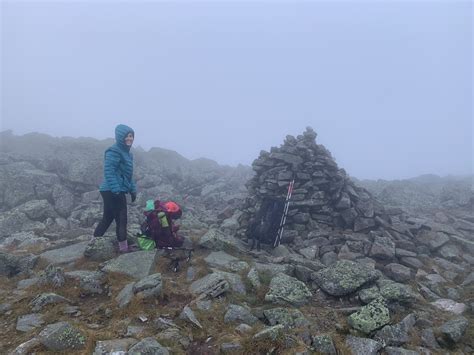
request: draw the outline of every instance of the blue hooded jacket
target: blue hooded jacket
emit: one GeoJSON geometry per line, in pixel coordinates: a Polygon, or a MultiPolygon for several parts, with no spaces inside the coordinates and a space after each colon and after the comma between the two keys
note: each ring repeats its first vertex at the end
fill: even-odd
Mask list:
{"type": "Polygon", "coordinates": [[[133,180],[133,156],[130,152],[130,148],[125,143],[125,137],[130,133],[134,134],[133,129],[120,123],[115,129],[115,135],[116,143],[107,149],[104,156],[104,180],[98,189],[101,191],[110,191],[113,193],[117,194],[121,192],[130,193],[136,193],[136,186],[133,180]]]}

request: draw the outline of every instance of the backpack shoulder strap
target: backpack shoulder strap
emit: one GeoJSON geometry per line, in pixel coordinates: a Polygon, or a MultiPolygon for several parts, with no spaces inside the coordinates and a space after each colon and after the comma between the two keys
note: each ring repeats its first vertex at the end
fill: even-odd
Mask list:
{"type": "Polygon", "coordinates": [[[165,228],[170,226],[169,225],[167,214],[163,211],[161,211],[157,213],[157,216],[160,222],[161,226],[165,228]]]}

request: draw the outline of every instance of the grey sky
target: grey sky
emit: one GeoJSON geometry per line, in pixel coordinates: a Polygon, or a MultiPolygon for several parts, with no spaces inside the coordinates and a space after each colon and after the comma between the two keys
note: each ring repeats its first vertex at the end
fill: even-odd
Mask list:
{"type": "Polygon", "coordinates": [[[8,2],[2,1],[1,130],[12,129],[16,135],[36,131],[58,136],[112,137],[115,124],[125,123],[136,130],[136,144],[146,149],[155,146],[172,149],[189,158],[206,157],[224,164],[250,164],[260,151],[281,144],[286,134],[298,135],[309,125],[318,133],[317,142],[323,144],[333,153],[337,163],[351,175],[361,178],[404,178],[426,173],[445,174],[472,174],[473,161],[472,86],[472,5],[470,1],[298,2],[142,2],[8,2]]]}

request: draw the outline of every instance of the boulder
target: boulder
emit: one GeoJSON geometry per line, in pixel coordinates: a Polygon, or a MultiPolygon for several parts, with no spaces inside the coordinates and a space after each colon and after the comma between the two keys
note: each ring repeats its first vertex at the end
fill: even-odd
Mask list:
{"type": "Polygon", "coordinates": [[[348,318],[348,322],[353,328],[358,330],[366,334],[370,334],[373,331],[378,329],[382,327],[390,322],[390,316],[389,311],[385,304],[383,300],[379,298],[364,306],[358,311],[352,314],[348,318]]]}
{"type": "Polygon", "coordinates": [[[448,236],[444,233],[442,232],[438,232],[430,230],[422,229],[418,234],[417,236],[417,240],[420,244],[428,246],[431,251],[433,251],[439,248],[445,244],[450,240],[448,236]]]}
{"type": "Polygon", "coordinates": [[[364,264],[346,260],[342,260],[333,265],[319,271],[314,274],[314,280],[324,291],[333,296],[342,296],[352,293],[365,284],[373,281],[380,276],[371,268],[364,264]]]}
{"type": "Polygon", "coordinates": [[[384,269],[386,275],[396,282],[405,282],[409,281],[412,277],[411,275],[411,271],[408,267],[395,263],[391,263],[387,265],[386,265],[384,269]]]}
{"type": "Polygon", "coordinates": [[[32,313],[34,314],[29,314],[21,316],[17,319],[16,331],[17,330],[23,332],[27,332],[39,327],[43,325],[46,322],[43,320],[43,316],[42,314],[32,313]]]}
{"type": "Polygon", "coordinates": [[[4,276],[11,277],[20,274],[29,274],[36,264],[38,257],[34,255],[30,254],[26,255],[17,255],[0,251],[0,276],[4,276]]]}
{"type": "Polygon", "coordinates": [[[395,256],[395,243],[388,237],[383,237],[377,236],[375,238],[370,251],[369,256],[381,260],[392,260],[395,256]]]}
{"type": "Polygon", "coordinates": [[[133,293],[142,298],[157,298],[161,295],[163,287],[162,277],[160,273],[154,273],[156,274],[149,275],[136,282],[133,286],[133,293]]]}
{"type": "Polygon", "coordinates": [[[458,303],[450,299],[439,299],[431,303],[432,305],[437,308],[444,311],[452,313],[458,315],[460,315],[466,311],[467,307],[464,303],[458,303]]]}
{"type": "Polygon", "coordinates": [[[59,322],[46,326],[38,335],[38,339],[48,350],[53,351],[79,350],[84,349],[86,341],[85,335],[80,331],[67,322],[59,322]]]}
{"type": "Polygon", "coordinates": [[[442,324],[439,330],[447,341],[449,343],[457,343],[462,337],[466,331],[468,327],[469,323],[468,319],[462,316],[460,316],[446,322],[442,324]]]}
{"type": "Polygon", "coordinates": [[[106,282],[106,275],[102,272],[98,271],[80,270],[70,271],[65,274],[66,278],[71,279],[78,282],[80,290],[83,295],[88,295],[101,294],[105,293],[105,289],[104,285],[106,282]]]}
{"type": "Polygon", "coordinates": [[[282,273],[280,273],[273,277],[270,283],[269,290],[265,297],[265,301],[280,304],[287,304],[299,306],[308,303],[312,295],[310,291],[304,283],[292,277],[282,273]]]}
{"type": "Polygon", "coordinates": [[[216,229],[209,229],[208,232],[201,237],[198,243],[199,246],[207,249],[219,251],[224,250],[229,251],[236,250],[240,250],[239,242],[234,238],[230,236],[223,233],[216,229]]]}
{"type": "Polygon", "coordinates": [[[226,292],[230,287],[228,282],[222,274],[217,273],[213,273],[207,275],[204,277],[195,281],[190,285],[189,290],[193,295],[199,295],[204,294],[214,298],[226,292]]]}
{"type": "Polygon", "coordinates": [[[237,305],[230,304],[224,316],[224,323],[237,322],[252,325],[256,324],[258,322],[258,318],[253,315],[247,308],[237,305]]]}
{"type": "Polygon", "coordinates": [[[259,340],[264,340],[268,339],[269,340],[276,341],[283,333],[285,329],[284,325],[279,324],[274,326],[268,327],[257,333],[253,336],[254,339],[259,340]]]}
{"type": "Polygon", "coordinates": [[[333,355],[337,354],[333,341],[330,335],[320,335],[312,337],[312,347],[317,353],[322,354],[329,354],[333,355]]]}
{"type": "Polygon", "coordinates": [[[95,261],[105,261],[114,258],[116,255],[116,249],[114,241],[112,238],[104,237],[97,237],[92,239],[87,245],[84,251],[84,256],[89,259],[95,261]]]}
{"type": "Polygon", "coordinates": [[[234,292],[242,295],[246,295],[246,289],[245,285],[242,280],[241,276],[238,274],[226,272],[214,269],[210,269],[214,272],[213,273],[221,275],[229,284],[230,285],[230,289],[234,292]]]}
{"type": "Polygon", "coordinates": [[[409,285],[406,285],[394,282],[386,282],[380,285],[380,292],[383,298],[384,298],[388,301],[402,303],[410,303],[414,301],[418,296],[409,285]]]}
{"type": "Polygon", "coordinates": [[[43,284],[47,284],[53,287],[54,288],[59,288],[63,286],[65,284],[66,280],[66,276],[64,272],[63,268],[55,266],[51,264],[47,266],[47,267],[42,273],[39,279],[39,283],[43,284]]]}
{"type": "Polygon", "coordinates": [[[276,308],[268,309],[263,311],[264,316],[268,320],[269,324],[273,326],[279,324],[281,324],[288,328],[307,326],[311,323],[307,320],[304,316],[302,312],[296,309],[291,309],[278,307],[276,308]]]}
{"type": "Polygon", "coordinates": [[[115,300],[118,304],[119,308],[123,308],[127,306],[131,301],[133,297],[134,294],[133,289],[135,283],[129,283],[120,291],[115,300]]]}
{"type": "Polygon", "coordinates": [[[374,340],[378,341],[386,346],[386,345],[395,346],[399,346],[404,344],[410,341],[410,336],[409,334],[413,328],[416,320],[414,314],[410,314],[401,321],[401,322],[394,325],[387,325],[375,333],[374,340]]]}
{"type": "Polygon", "coordinates": [[[350,350],[353,355],[378,355],[379,351],[383,346],[381,343],[371,339],[366,338],[362,338],[349,335],[346,339],[345,344],[350,350]]]}

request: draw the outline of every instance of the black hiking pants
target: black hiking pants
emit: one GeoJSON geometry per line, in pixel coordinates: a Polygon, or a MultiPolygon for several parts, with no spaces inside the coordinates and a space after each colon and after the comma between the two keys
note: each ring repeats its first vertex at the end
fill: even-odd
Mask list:
{"type": "Polygon", "coordinates": [[[115,194],[110,191],[101,191],[100,193],[103,199],[104,205],[103,215],[102,219],[99,223],[94,232],[94,237],[103,236],[109,227],[113,220],[115,220],[116,226],[116,233],[118,241],[125,241],[127,236],[127,205],[125,193],[115,194]]]}

